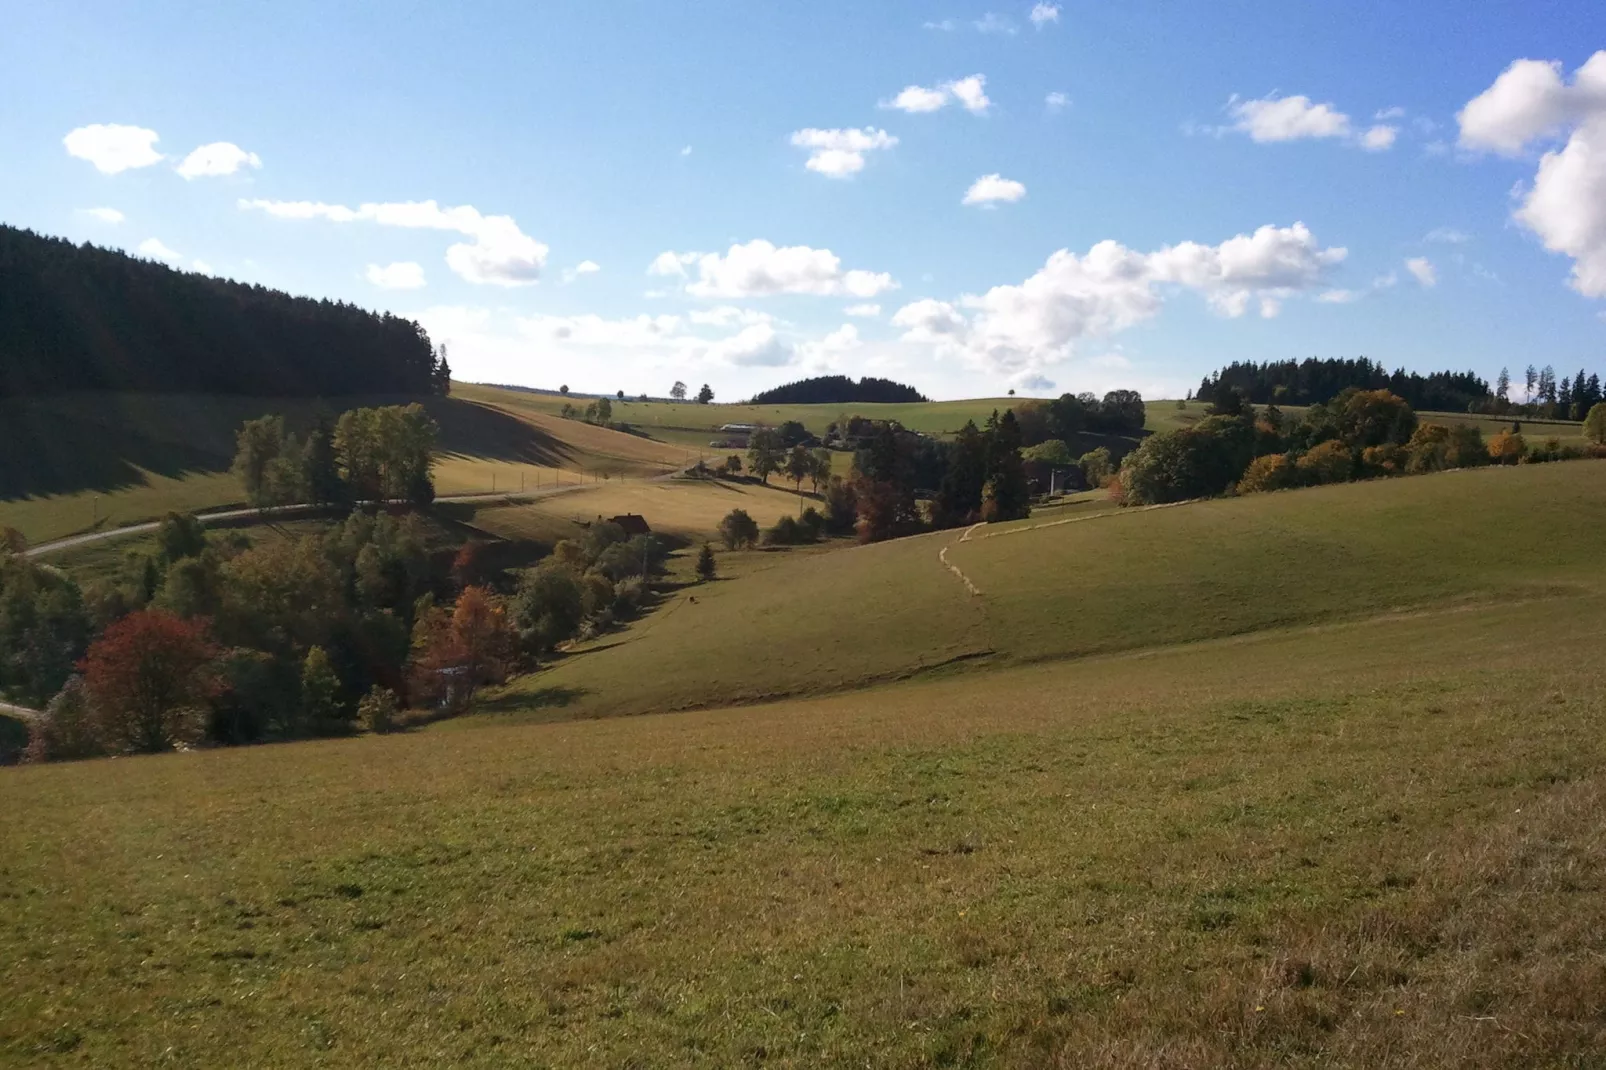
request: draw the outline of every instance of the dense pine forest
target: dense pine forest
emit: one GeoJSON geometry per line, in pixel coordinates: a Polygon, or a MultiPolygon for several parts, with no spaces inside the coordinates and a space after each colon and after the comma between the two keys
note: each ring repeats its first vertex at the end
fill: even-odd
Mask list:
{"type": "Polygon", "coordinates": [[[1223,390],[1235,390],[1254,404],[1307,405],[1329,402],[1348,388],[1367,390],[1386,389],[1419,410],[1461,412],[1491,396],[1490,384],[1471,372],[1435,372],[1426,376],[1401,369],[1390,373],[1382,365],[1367,359],[1331,359],[1309,358],[1302,361],[1289,360],[1261,363],[1237,361],[1203,380],[1197,392],[1198,400],[1214,402],[1223,390]]]}
{"type": "Polygon", "coordinates": [[[380,315],[346,304],[294,296],[266,288],[185,272],[117,252],[0,225],[0,397],[45,394],[74,390],[193,392],[257,396],[421,395],[446,392],[450,372],[419,324],[388,314],[380,315]]]}
{"type": "Polygon", "coordinates": [[[902,403],[923,402],[930,400],[912,387],[884,379],[865,376],[856,382],[848,376],[834,375],[810,378],[791,383],[754,395],[750,404],[837,404],[860,403],[902,403]]]}

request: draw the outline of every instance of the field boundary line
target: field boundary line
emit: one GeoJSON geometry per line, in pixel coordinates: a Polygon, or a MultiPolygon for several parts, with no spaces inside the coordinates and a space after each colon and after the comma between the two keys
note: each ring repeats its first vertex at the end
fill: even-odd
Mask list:
{"type": "MultiPolygon", "coordinates": [[[[1010,535],[1081,522],[1088,522],[1111,517],[1133,515],[1150,511],[1173,508],[1213,500],[1208,498],[1195,498],[1175,502],[1161,503],[1131,508],[1123,508],[1087,516],[1070,517],[1019,528],[983,534],[980,538],[1004,537],[1010,535]]],[[[975,525],[964,534],[959,541],[969,541],[971,531],[983,525],[975,525]]]]}

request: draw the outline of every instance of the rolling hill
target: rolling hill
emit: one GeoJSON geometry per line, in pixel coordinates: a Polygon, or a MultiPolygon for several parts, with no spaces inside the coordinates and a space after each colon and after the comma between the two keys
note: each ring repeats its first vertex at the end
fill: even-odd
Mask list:
{"type": "Polygon", "coordinates": [[[1605,1046],[1600,963],[1606,954],[1606,747],[1598,555],[1606,466],[1580,462],[1409,478],[1110,514],[1091,504],[1007,526],[829,552],[723,554],[728,576],[516,687],[486,714],[412,734],[27,768],[0,775],[0,966],[13,997],[0,1005],[0,1060],[21,1065],[304,1065],[825,1065],[1075,1067],[1586,1066],[1605,1046]],[[765,703],[638,717],[567,718],[759,699],[765,703]],[[942,549],[982,593],[972,595],[938,558],[942,549]]]}

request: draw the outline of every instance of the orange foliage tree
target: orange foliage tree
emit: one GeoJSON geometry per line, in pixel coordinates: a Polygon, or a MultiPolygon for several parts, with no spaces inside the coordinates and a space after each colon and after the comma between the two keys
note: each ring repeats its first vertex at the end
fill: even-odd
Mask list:
{"type": "Polygon", "coordinates": [[[505,681],[517,655],[517,636],[501,600],[484,587],[470,586],[462,592],[452,610],[435,606],[418,616],[413,635],[412,686],[415,699],[458,713],[468,710],[480,685],[505,681]]]}

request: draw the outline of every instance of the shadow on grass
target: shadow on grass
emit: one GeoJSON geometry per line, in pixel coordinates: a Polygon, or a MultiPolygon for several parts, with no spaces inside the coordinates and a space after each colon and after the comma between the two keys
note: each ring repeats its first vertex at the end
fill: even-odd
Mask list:
{"type": "MultiPolygon", "coordinates": [[[[228,472],[232,462],[236,430],[246,420],[273,413],[284,414],[289,429],[304,434],[320,404],[333,416],[351,407],[404,403],[414,399],[402,397],[359,397],[328,400],[167,395],[88,394],[38,398],[14,398],[0,401],[0,501],[87,491],[109,492],[144,484],[146,472],[169,478],[228,472]]],[[[572,450],[555,436],[500,409],[479,403],[451,398],[429,398],[422,402],[440,427],[440,453],[559,468],[572,459],[572,450]]]]}
{"type": "Polygon", "coordinates": [[[485,714],[524,712],[540,709],[564,709],[589,692],[585,688],[555,686],[499,695],[495,698],[484,700],[476,704],[474,713],[485,714]]]}

